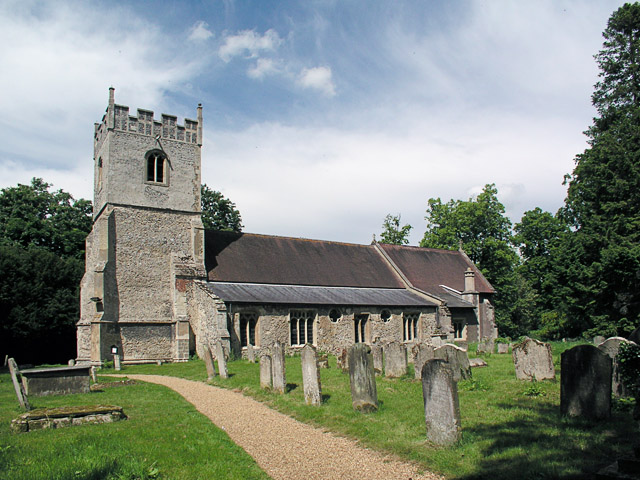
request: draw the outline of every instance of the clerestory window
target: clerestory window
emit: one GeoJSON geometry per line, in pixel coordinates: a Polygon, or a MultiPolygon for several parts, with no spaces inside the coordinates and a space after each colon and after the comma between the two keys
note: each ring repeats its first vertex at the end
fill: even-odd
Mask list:
{"type": "Polygon", "coordinates": [[[157,151],[152,151],[147,154],[146,177],[147,182],[162,184],[167,184],[166,160],[166,156],[163,152],[157,151]]]}

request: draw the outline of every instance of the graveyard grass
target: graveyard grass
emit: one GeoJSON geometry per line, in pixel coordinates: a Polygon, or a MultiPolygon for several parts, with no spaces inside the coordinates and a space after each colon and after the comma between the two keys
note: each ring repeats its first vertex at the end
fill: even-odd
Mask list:
{"type": "MultiPolygon", "coordinates": [[[[473,369],[473,379],[460,382],[459,391],[463,433],[463,440],[452,448],[439,448],[426,443],[421,384],[412,374],[400,379],[376,378],[380,407],[378,413],[364,414],[352,410],[348,375],[336,368],[335,357],[330,356],[331,369],[321,369],[323,405],[319,407],[307,406],[304,401],[300,357],[286,358],[288,393],[281,396],[259,388],[259,365],[236,359],[228,363],[230,379],[216,378],[210,383],[242,392],[300,420],[360,441],[368,447],[393,454],[450,478],[468,479],[483,478],[501,479],[582,478],[630,452],[637,435],[637,425],[632,419],[632,403],[624,409],[614,409],[611,420],[596,422],[561,417],[560,412],[560,352],[576,344],[554,344],[557,380],[532,383],[516,380],[511,355],[482,355],[489,367],[473,369]]],[[[106,478],[267,478],[253,462],[179,396],[163,387],[142,383],[136,385],[106,389],[103,393],[34,399],[36,406],[109,403],[123,406],[131,419],[109,425],[87,426],[17,435],[8,434],[8,421],[20,413],[9,375],[0,375],[0,478],[68,478],[81,479],[106,478]],[[110,477],[100,472],[113,472],[110,477]],[[151,477],[156,468],[160,473],[151,477]]],[[[198,381],[207,381],[205,363],[197,359],[179,364],[126,366],[121,374],[143,373],[177,376],[198,381]]]]}
{"type": "Polygon", "coordinates": [[[122,406],[129,419],[111,424],[77,426],[51,430],[42,430],[19,434],[10,434],[10,420],[21,414],[9,374],[0,374],[0,480],[96,480],[222,479],[265,479],[269,478],[242,449],[237,446],[220,430],[175,392],[160,386],[146,383],[106,388],[101,392],[73,395],[30,398],[31,405],[35,408],[75,405],[109,404],[122,406]]]}

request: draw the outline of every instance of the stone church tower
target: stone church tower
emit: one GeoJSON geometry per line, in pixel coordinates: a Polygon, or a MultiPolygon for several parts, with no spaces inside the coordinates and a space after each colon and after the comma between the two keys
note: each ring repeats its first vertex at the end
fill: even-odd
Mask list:
{"type": "Polygon", "coordinates": [[[198,105],[197,120],[184,119],[184,125],[179,125],[175,116],[161,114],[161,121],[155,121],[153,111],[138,109],[137,116],[130,116],[128,107],[114,104],[114,88],[110,88],[108,107],[101,123],[95,123],[94,150],[94,181],[93,228],[86,241],[86,269],[81,285],[81,316],[77,328],[78,361],[96,364],[112,358],[111,351],[115,346],[125,363],[188,360],[191,332],[188,320],[186,297],[187,283],[195,278],[204,278],[204,234],[201,218],[201,174],[202,108],[198,105]]]}

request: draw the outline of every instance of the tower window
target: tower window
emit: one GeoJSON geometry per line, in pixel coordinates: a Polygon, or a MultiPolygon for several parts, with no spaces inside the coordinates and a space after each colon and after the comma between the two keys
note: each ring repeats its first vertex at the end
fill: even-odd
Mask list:
{"type": "Polygon", "coordinates": [[[154,151],[147,154],[147,163],[146,180],[149,182],[165,184],[167,183],[165,168],[166,162],[166,156],[162,152],[154,151]]]}

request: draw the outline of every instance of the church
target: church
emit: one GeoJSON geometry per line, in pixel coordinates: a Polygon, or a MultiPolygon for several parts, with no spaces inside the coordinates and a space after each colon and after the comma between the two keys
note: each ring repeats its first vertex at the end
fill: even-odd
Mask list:
{"type": "Polygon", "coordinates": [[[491,298],[495,290],[463,252],[374,243],[367,245],[244,233],[205,231],[201,219],[201,152],[203,133],[202,107],[198,105],[196,119],[185,119],[180,125],[176,116],[163,114],[158,122],[151,110],[137,109],[137,116],[130,115],[129,107],[116,104],[114,88],[110,88],[107,110],[100,123],[95,123],[93,228],[86,241],[86,270],[81,283],[81,312],[77,327],[77,361],[96,365],[111,359],[116,350],[125,363],[174,362],[185,361],[195,354],[202,355],[205,347],[219,341],[235,356],[242,356],[248,345],[265,349],[277,341],[284,343],[291,354],[309,342],[323,352],[337,353],[354,343],[424,342],[436,344],[498,337],[491,298]]]}

